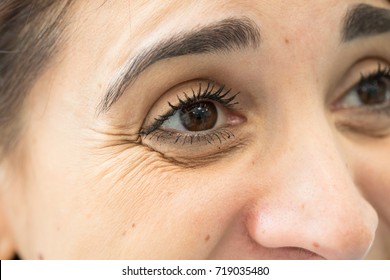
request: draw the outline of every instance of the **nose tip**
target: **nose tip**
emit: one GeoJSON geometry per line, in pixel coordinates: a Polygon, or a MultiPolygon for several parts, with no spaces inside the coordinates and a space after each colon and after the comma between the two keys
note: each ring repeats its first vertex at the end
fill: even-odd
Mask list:
{"type": "Polygon", "coordinates": [[[324,156],[314,152],[306,151],[301,159],[296,161],[296,155],[292,155],[287,161],[281,161],[272,166],[270,173],[274,172],[267,181],[272,182],[267,193],[255,198],[248,211],[247,228],[250,237],[261,246],[269,248],[299,248],[307,250],[327,259],[362,259],[367,253],[373,242],[378,222],[378,217],[376,212],[359,191],[345,165],[342,160],[336,160],[337,156],[324,156]]]}
{"type": "Polygon", "coordinates": [[[333,233],[329,235],[330,237],[329,242],[334,242],[325,247],[328,257],[334,259],[363,259],[366,255],[374,242],[376,230],[378,226],[378,217],[377,213],[369,203],[361,197],[359,197],[360,206],[357,202],[354,206],[353,203],[350,208],[346,208],[343,213],[334,217],[339,221],[334,223],[333,233]],[[337,247],[341,250],[336,251],[337,247]]]}
{"type": "MultiPolygon", "coordinates": [[[[261,164],[255,167],[252,175],[250,174],[253,193],[252,200],[248,203],[246,225],[249,236],[261,247],[277,249],[297,248],[312,252],[326,259],[363,259],[373,243],[378,222],[377,213],[364,197],[355,181],[355,175],[348,169],[344,153],[343,144],[334,134],[326,119],[313,112],[313,118],[300,119],[298,123],[292,114],[286,122],[283,132],[284,137],[278,138],[268,152],[276,157],[272,157],[272,166],[261,164]],[[259,170],[263,176],[261,181],[258,175],[259,170]]],[[[289,254],[288,258],[294,255],[289,254]]],[[[287,250],[278,250],[282,252],[287,250]]]]}
{"type": "MultiPolygon", "coordinates": [[[[333,209],[330,201],[330,210],[326,210],[316,203],[309,205],[297,204],[296,206],[279,203],[275,204],[270,201],[266,204],[256,203],[248,216],[247,223],[247,229],[250,237],[258,244],[263,247],[276,249],[295,248],[303,249],[326,259],[362,259],[368,252],[373,242],[378,222],[378,216],[371,206],[364,202],[359,211],[347,207],[342,209],[337,206],[333,209]]],[[[288,258],[292,258],[290,253],[288,258]]]]}

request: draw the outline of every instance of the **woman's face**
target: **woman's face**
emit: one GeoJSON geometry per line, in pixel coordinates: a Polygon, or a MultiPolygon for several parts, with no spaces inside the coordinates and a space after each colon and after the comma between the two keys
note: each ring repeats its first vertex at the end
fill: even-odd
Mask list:
{"type": "Polygon", "coordinates": [[[13,247],[23,258],[162,259],[284,259],[325,258],[329,259],[390,258],[390,4],[388,0],[258,1],[252,0],[230,1],[103,1],[77,1],[66,18],[68,22],[59,51],[32,88],[23,111],[25,126],[18,149],[2,165],[4,180],[1,195],[2,215],[13,241],[13,247]]]}

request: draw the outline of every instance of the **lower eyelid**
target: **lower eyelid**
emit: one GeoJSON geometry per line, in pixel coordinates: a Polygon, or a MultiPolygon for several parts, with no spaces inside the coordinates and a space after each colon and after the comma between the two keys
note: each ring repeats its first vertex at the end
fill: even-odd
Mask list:
{"type": "Polygon", "coordinates": [[[179,144],[183,145],[190,144],[206,144],[204,145],[216,143],[222,144],[224,140],[227,141],[234,138],[235,134],[230,130],[226,128],[217,129],[204,132],[194,133],[193,132],[187,133],[189,132],[172,131],[159,129],[149,135],[143,137],[145,140],[154,141],[162,141],[167,144],[179,144]]]}
{"type": "Polygon", "coordinates": [[[192,170],[195,168],[201,168],[227,157],[234,155],[238,151],[242,150],[246,145],[242,143],[237,143],[229,147],[229,149],[219,149],[212,153],[204,154],[200,156],[196,154],[192,155],[191,153],[181,154],[177,155],[177,154],[173,155],[152,149],[153,150],[161,155],[164,160],[169,163],[182,168],[188,168],[192,170]]]}
{"type": "Polygon", "coordinates": [[[184,143],[183,141],[185,137],[184,134],[177,143],[175,143],[174,134],[171,134],[168,139],[156,141],[148,141],[150,137],[158,137],[160,133],[168,133],[165,131],[156,131],[153,136],[149,136],[142,144],[149,148],[152,151],[159,153],[165,161],[175,165],[190,168],[203,167],[230,156],[235,155],[237,151],[241,151],[251,143],[248,133],[240,128],[236,129],[226,127],[209,133],[200,135],[200,143],[195,135],[193,138],[193,142],[191,146],[191,139],[188,134],[184,143]],[[220,141],[216,135],[220,136],[221,142],[220,141]],[[160,144],[165,141],[167,144],[160,144]],[[209,143],[206,139],[207,139],[211,142],[209,143]]]}

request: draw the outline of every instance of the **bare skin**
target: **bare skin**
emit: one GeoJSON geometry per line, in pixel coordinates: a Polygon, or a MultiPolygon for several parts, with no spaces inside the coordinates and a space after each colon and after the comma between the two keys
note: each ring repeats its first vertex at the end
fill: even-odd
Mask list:
{"type": "Polygon", "coordinates": [[[365,76],[390,68],[390,31],[342,41],[346,12],[361,3],[390,11],[390,2],[370,0],[278,1],[77,1],[68,17],[67,40],[44,75],[38,78],[27,99],[23,113],[25,124],[18,149],[1,163],[0,210],[1,258],[11,258],[16,251],[24,259],[272,259],[390,259],[390,253],[390,113],[390,79],[375,74],[385,94],[384,99],[366,100],[358,93],[362,91],[361,74],[365,76]],[[196,31],[227,19],[243,20],[259,31],[259,43],[229,50],[177,56],[156,61],[143,70],[110,108],[99,113],[104,95],[126,65],[140,52],[175,35],[196,31]],[[156,129],[155,119],[176,107],[200,88],[202,95],[209,84],[212,93],[225,84],[226,99],[238,92],[230,107],[217,100],[200,99],[214,104],[218,112],[218,126],[199,132],[184,131],[173,119],[180,115],[173,115],[156,129]]]}

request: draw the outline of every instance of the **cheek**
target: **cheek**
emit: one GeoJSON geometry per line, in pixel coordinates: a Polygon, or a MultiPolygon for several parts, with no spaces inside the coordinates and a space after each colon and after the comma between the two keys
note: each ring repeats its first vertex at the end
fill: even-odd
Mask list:
{"type": "Polygon", "coordinates": [[[387,167],[390,165],[390,160],[386,158],[387,154],[382,152],[382,153],[375,156],[367,157],[366,161],[360,162],[358,176],[357,180],[359,185],[367,198],[367,199],[375,209],[379,216],[379,226],[376,234],[376,238],[371,251],[369,257],[373,259],[377,259],[382,258],[387,255],[387,251],[390,247],[390,239],[389,235],[390,229],[390,174],[387,167]]]}
{"type": "Polygon", "coordinates": [[[72,191],[66,191],[61,195],[69,201],[67,213],[63,213],[64,231],[68,232],[71,227],[72,236],[67,236],[75,251],[69,253],[72,257],[89,258],[106,258],[110,255],[114,258],[157,259],[201,259],[206,257],[221,237],[244,203],[239,194],[241,190],[234,181],[231,173],[224,171],[216,173],[208,169],[183,169],[168,163],[161,158],[158,153],[152,152],[142,147],[133,147],[121,152],[116,156],[109,156],[85,163],[83,169],[79,171],[79,181],[68,183],[75,186],[72,191]]]}
{"type": "Polygon", "coordinates": [[[373,206],[377,211],[381,218],[386,221],[387,225],[390,226],[390,203],[389,205],[390,197],[390,175],[386,169],[382,167],[383,168],[374,168],[369,172],[370,168],[365,169],[368,171],[365,175],[361,175],[361,184],[369,200],[373,206]]]}
{"type": "Polygon", "coordinates": [[[390,145],[382,146],[387,149],[375,149],[360,154],[364,155],[360,158],[356,166],[355,171],[357,178],[356,180],[369,201],[377,211],[381,219],[385,221],[388,227],[390,227],[390,175],[388,167],[390,164],[390,159],[388,156],[388,152],[390,149],[390,145]]]}
{"type": "MultiPolygon", "coordinates": [[[[138,254],[134,254],[134,258],[150,257],[154,258],[187,259],[205,259],[219,241],[226,230],[233,221],[245,203],[239,186],[234,178],[238,178],[224,162],[225,169],[215,166],[211,168],[191,169],[186,169],[175,167],[165,162],[155,153],[144,153],[148,158],[138,167],[132,170],[125,181],[126,194],[119,196],[126,197],[126,202],[122,203],[122,209],[118,209],[114,212],[118,218],[117,224],[123,224],[123,221],[133,220],[136,225],[134,232],[137,237],[131,240],[123,240],[123,244],[134,251],[138,249],[138,254]],[[150,256],[141,251],[148,247],[150,256]],[[137,212],[129,212],[128,209],[136,209],[137,212]]],[[[122,199],[115,194],[113,202],[122,199]]]]}

